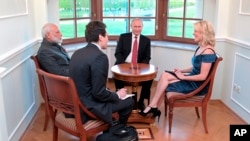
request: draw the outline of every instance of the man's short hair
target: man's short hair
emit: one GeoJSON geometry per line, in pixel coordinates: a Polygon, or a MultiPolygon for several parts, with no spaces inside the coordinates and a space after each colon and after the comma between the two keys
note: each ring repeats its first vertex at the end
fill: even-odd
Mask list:
{"type": "Polygon", "coordinates": [[[100,33],[102,36],[106,36],[106,26],[103,22],[99,21],[92,21],[90,22],[86,25],[85,36],[87,42],[96,42],[100,39],[99,38],[100,33]]]}

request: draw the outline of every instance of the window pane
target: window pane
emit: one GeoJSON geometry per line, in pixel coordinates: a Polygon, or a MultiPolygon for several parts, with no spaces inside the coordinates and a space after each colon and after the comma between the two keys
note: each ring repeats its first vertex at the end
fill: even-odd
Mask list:
{"type": "Polygon", "coordinates": [[[122,33],[128,32],[129,27],[127,26],[129,26],[128,19],[120,18],[104,18],[103,21],[106,25],[107,27],[107,31],[109,35],[120,35],[122,33]]]}
{"type": "Polygon", "coordinates": [[[59,0],[59,13],[60,19],[65,18],[73,18],[74,16],[74,1],[70,0],[59,0]]]}
{"type": "Polygon", "coordinates": [[[60,29],[62,33],[63,38],[67,38],[65,39],[70,38],[74,38],[75,37],[74,22],[73,20],[70,20],[66,21],[60,21],[60,29]]]}
{"type": "Polygon", "coordinates": [[[156,5],[156,0],[131,0],[130,6],[131,10],[130,13],[131,17],[155,17],[156,5]]]}
{"type": "Polygon", "coordinates": [[[203,0],[193,1],[195,0],[187,0],[186,9],[186,18],[200,18],[201,20],[203,13],[203,0]]]}
{"type": "Polygon", "coordinates": [[[128,16],[128,0],[103,0],[103,16],[106,17],[115,17],[128,16]]]}
{"type": "Polygon", "coordinates": [[[85,37],[85,32],[86,26],[90,21],[90,19],[84,19],[80,20],[77,20],[77,37],[85,37]]]}
{"type": "Polygon", "coordinates": [[[155,19],[142,19],[143,21],[143,27],[142,34],[147,35],[153,35],[151,36],[155,35],[155,19]]]}
{"type": "Polygon", "coordinates": [[[170,19],[168,20],[167,29],[167,36],[182,37],[183,20],[170,19]]]}
{"type": "Polygon", "coordinates": [[[187,20],[185,23],[185,25],[184,30],[185,28],[184,34],[184,38],[189,38],[193,39],[194,38],[193,35],[194,30],[193,26],[194,22],[197,22],[193,20],[187,20]]]}
{"type": "Polygon", "coordinates": [[[84,32],[85,26],[91,19],[100,20],[104,22],[107,26],[107,31],[109,35],[113,36],[112,39],[118,38],[121,33],[131,32],[130,25],[132,18],[141,18],[143,21],[143,27],[142,34],[149,36],[153,38],[159,37],[158,39],[179,41],[188,42],[192,43],[193,35],[193,23],[196,21],[202,20],[203,16],[204,0],[136,0],[59,0],[60,27],[64,38],[70,39],[69,41],[80,41],[74,39],[85,36],[84,32]],[[156,25],[156,19],[160,19],[164,17],[164,22],[161,22],[156,25]],[[164,7],[156,4],[165,4],[164,7]],[[164,36],[162,36],[162,31],[165,31],[164,36]],[[92,12],[96,14],[92,16],[92,12]],[[158,30],[156,30],[156,26],[158,26],[158,30]],[[101,7],[103,9],[99,11],[101,7]]]}
{"type": "Polygon", "coordinates": [[[184,0],[169,0],[168,7],[168,17],[180,17],[180,18],[184,17],[184,0]]]}
{"type": "Polygon", "coordinates": [[[91,13],[90,15],[90,1],[88,0],[76,0],[76,16],[79,17],[90,17],[91,13]]]}

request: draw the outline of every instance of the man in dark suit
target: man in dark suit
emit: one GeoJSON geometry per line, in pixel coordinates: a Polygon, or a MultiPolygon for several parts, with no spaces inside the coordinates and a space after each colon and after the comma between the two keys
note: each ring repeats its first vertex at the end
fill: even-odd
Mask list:
{"type": "MultiPolygon", "coordinates": [[[[149,62],[151,58],[151,42],[149,38],[141,34],[142,29],[143,27],[143,23],[141,19],[137,18],[136,18],[132,20],[131,25],[132,32],[128,33],[121,34],[117,45],[115,55],[116,59],[115,66],[116,64],[127,63],[131,63],[132,61],[132,51],[135,39],[138,43],[137,56],[137,63],[144,63],[149,64],[149,62]]],[[[141,110],[145,109],[144,100],[144,99],[148,99],[149,101],[150,96],[150,92],[151,86],[153,81],[151,80],[147,81],[141,82],[142,87],[139,100],[138,103],[138,109],[142,109],[141,110]]],[[[124,82],[119,80],[115,80],[115,86],[117,90],[124,87],[124,82]]]]}
{"type": "Polygon", "coordinates": [[[62,46],[58,45],[62,42],[62,35],[58,28],[55,24],[50,23],[43,25],[42,32],[43,40],[37,54],[38,60],[41,66],[45,71],[55,74],[59,75],[68,76],[69,74],[69,65],[70,59],[67,53],[62,46]]]}
{"type": "MultiPolygon", "coordinates": [[[[112,113],[118,112],[119,116],[119,122],[123,124],[127,122],[129,116],[133,108],[134,102],[131,97],[124,99],[128,91],[124,88],[116,92],[109,91],[106,87],[106,84],[108,75],[109,63],[107,55],[103,53],[102,49],[106,49],[108,41],[108,35],[106,31],[106,25],[99,21],[92,21],[86,25],[85,36],[88,43],[86,46],[74,52],[71,58],[69,73],[71,78],[74,80],[81,102],[92,112],[97,116],[102,119],[106,122],[112,125],[113,121],[112,117],[112,113]]],[[[83,122],[89,118],[84,114],[81,115],[83,122]]]]}
{"type": "MultiPolygon", "coordinates": [[[[41,65],[41,68],[50,73],[57,74],[55,75],[69,76],[69,65],[70,59],[67,53],[63,47],[59,45],[62,41],[62,35],[60,31],[56,25],[52,23],[46,23],[42,28],[42,34],[43,40],[39,49],[37,53],[37,57],[40,65],[41,65]]],[[[65,114],[65,117],[68,118],[74,118],[74,116],[69,114],[65,114]]]]}

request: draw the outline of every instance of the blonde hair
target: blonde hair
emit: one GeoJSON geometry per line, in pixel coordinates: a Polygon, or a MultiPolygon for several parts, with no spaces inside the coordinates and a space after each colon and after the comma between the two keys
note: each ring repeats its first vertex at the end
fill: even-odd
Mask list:
{"type": "Polygon", "coordinates": [[[214,29],[211,23],[207,21],[203,20],[203,21],[196,22],[194,25],[195,29],[197,29],[201,32],[202,36],[202,41],[198,43],[200,44],[198,45],[210,45],[214,47],[215,45],[215,34],[214,29]]]}

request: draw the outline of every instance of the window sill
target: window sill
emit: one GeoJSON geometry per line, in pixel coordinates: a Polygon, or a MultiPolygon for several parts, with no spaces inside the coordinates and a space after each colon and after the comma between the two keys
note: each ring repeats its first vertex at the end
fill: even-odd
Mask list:
{"type": "MultiPolygon", "coordinates": [[[[151,46],[154,47],[159,47],[176,49],[181,50],[187,50],[194,51],[197,47],[197,45],[181,43],[172,42],[162,41],[151,41],[151,46]]],[[[68,52],[72,52],[87,45],[87,43],[85,42],[81,43],[79,43],[63,45],[63,46],[68,52]]],[[[108,43],[108,47],[116,47],[117,43],[116,41],[109,41],[108,43]]]]}

